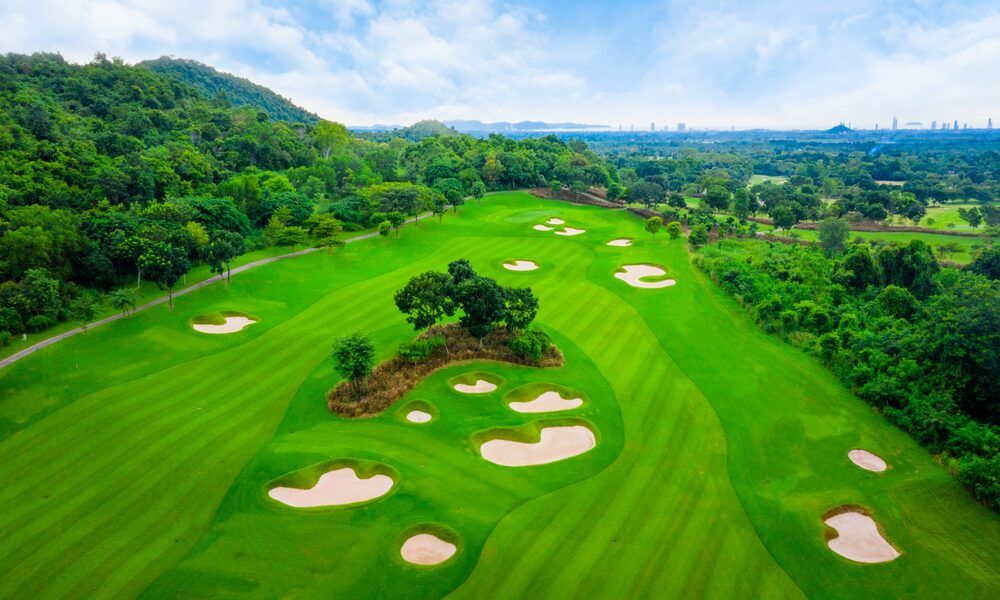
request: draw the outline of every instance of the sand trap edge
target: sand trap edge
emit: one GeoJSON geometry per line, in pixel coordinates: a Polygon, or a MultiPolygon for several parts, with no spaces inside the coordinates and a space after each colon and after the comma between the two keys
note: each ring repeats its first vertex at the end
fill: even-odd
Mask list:
{"type": "MultiPolygon", "coordinates": [[[[590,402],[588,396],[579,390],[551,382],[540,381],[527,383],[514,388],[503,395],[503,404],[510,410],[515,410],[509,407],[512,402],[529,402],[536,399],[540,394],[549,391],[556,391],[563,398],[579,398],[583,401],[580,406],[567,410],[580,410],[586,407],[590,402]]],[[[535,414],[539,415],[554,414],[560,412],[520,413],[526,415],[535,414]]]]}
{"type": "Polygon", "coordinates": [[[478,450],[483,443],[491,440],[500,439],[523,443],[536,443],[540,441],[542,429],[553,427],[580,426],[586,427],[594,435],[595,443],[594,450],[602,445],[602,437],[596,425],[588,419],[578,416],[559,416],[543,413],[517,413],[524,417],[530,418],[534,414],[538,417],[522,425],[493,427],[477,431],[470,435],[470,442],[481,460],[494,466],[499,466],[488,461],[482,457],[478,450]]]}
{"type": "Polygon", "coordinates": [[[236,311],[220,311],[196,316],[188,320],[188,325],[191,330],[197,333],[205,334],[205,332],[200,332],[194,327],[197,325],[216,325],[220,326],[225,324],[227,318],[241,317],[250,320],[251,322],[238,331],[230,332],[228,334],[240,333],[261,322],[261,318],[255,315],[248,313],[236,311]]]}
{"type": "Polygon", "coordinates": [[[454,393],[464,397],[475,396],[486,396],[497,393],[503,386],[506,382],[504,378],[494,373],[486,371],[470,371],[448,378],[447,383],[448,388],[454,393]],[[484,380],[495,385],[497,388],[488,392],[474,393],[462,392],[454,388],[456,384],[474,385],[480,379],[484,380]]]}
{"type": "Polygon", "coordinates": [[[391,548],[393,558],[397,563],[413,569],[424,570],[445,567],[453,563],[464,551],[464,545],[462,537],[452,528],[437,522],[426,522],[407,527],[398,534],[391,548]],[[418,534],[430,534],[456,546],[456,552],[440,563],[425,565],[411,562],[403,558],[401,554],[401,549],[406,540],[418,534]]]}
{"type": "Polygon", "coordinates": [[[408,425],[419,425],[417,426],[427,425],[439,419],[440,414],[436,406],[427,401],[420,399],[415,399],[403,403],[396,409],[394,414],[398,420],[408,425]],[[417,422],[411,421],[406,417],[410,412],[415,410],[424,412],[431,415],[430,421],[424,422],[417,422]]]}
{"type": "Polygon", "coordinates": [[[325,511],[350,509],[386,499],[395,493],[402,480],[401,472],[387,464],[368,460],[348,457],[342,457],[316,463],[273,479],[264,484],[262,493],[267,503],[278,510],[307,511],[325,511]],[[367,479],[375,475],[386,475],[394,481],[392,487],[384,494],[372,499],[348,504],[310,507],[293,507],[270,496],[269,491],[276,487],[291,487],[305,489],[314,487],[324,473],[347,467],[352,468],[358,478],[367,479]]]}
{"type": "Polygon", "coordinates": [[[901,557],[905,554],[889,535],[884,530],[881,522],[876,518],[871,510],[859,504],[842,504],[823,513],[819,519],[824,531],[823,540],[824,547],[840,559],[847,561],[854,565],[875,564],[886,564],[884,563],[865,563],[854,560],[844,556],[829,548],[829,541],[839,536],[838,531],[826,523],[825,521],[835,516],[846,513],[855,512],[865,515],[873,521],[879,534],[888,544],[894,548],[899,555],[897,558],[901,557]]]}

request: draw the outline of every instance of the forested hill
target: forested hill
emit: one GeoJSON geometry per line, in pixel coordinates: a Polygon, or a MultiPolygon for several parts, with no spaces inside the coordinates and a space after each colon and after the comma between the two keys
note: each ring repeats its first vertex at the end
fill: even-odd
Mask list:
{"type": "Polygon", "coordinates": [[[240,77],[219,71],[212,67],[193,60],[172,58],[164,56],[157,59],[144,61],[138,64],[155,72],[175,78],[201,91],[210,97],[221,95],[235,106],[253,107],[265,111],[271,119],[312,124],[320,120],[317,115],[297,106],[287,99],[267,88],[240,77]]]}
{"type": "Polygon", "coordinates": [[[576,190],[609,185],[618,173],[580,142],[564,142],[552,137],[516,141],[499,135],[483,140],[456,134],[411,141],[397,137],[384,142],[356,138],[342,125],[326,121],[301,123],[273,120],[262,107],[237,107],[218,96],[210,96],[178,79],[100,56],[86,66],[68,63],[56,54],[0,55],[0,347],[23,333],[39,333],[65,319],[86,322],[109,305],[124,308],[141,299],[126,292],[152,294],[147,281],[171,290],[192,267],[201,263],[220,273],[238,254],[268,246],[336,245],[338,230],[398,226],[409,216],[462,203],[467,196],[481,197],[486,191],[552,185],[558,180],[576,190]]]}

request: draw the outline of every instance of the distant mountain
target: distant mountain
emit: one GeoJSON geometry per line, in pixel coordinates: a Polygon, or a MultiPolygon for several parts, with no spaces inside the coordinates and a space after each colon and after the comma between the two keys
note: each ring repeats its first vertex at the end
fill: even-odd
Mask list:
{"type": "Polygon", "coordinates": [[[842,123],[838,125],[825,131],[825,133],[834,134],[844,134],[853,132],[853,129],[849,128],[842,123]]]}
{"type": "Polygon", "coordinates": [[[315,123],[320,119],[317,115],[297,106],[287,99],[267,88],[243,78],[219,71],[212,67],[193,60],[165,57],[141,62],[136,66],[141,66],[157,73],[175,78],[201,91],[211,97],[223,94],[233,106],[248,106],[258,108],[266,112],[271,119],[275,120],[308,123],[315,123]]]}
{"type": "Polygon", "coordinates": [[[596,130],[611,129],[605,125],[584,124],[568,122],[552,123],[537,121],[523,121],[514,123],[508,122],[496,122],[486,123],[476,120],[447,120],[442,123],[461,132],[494,132],[517,131],[543,131],[596,130]]]}

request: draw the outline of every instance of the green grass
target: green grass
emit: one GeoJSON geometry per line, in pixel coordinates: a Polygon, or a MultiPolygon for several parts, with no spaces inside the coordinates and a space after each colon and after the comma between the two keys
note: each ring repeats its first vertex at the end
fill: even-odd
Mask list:
{"type": "MultiPolygon", "coordinates": [[[[966,209],[983,206],[977,203],[963,203],[961,204],[949,204],[927,207],[925,215],[918,224],[921,227],[951,231],[982,231],[985,226],[981,225],[975,230],[964,220],[959,215],[959,208],[966,209]]],[[[911,226],[912,222],[897,216],[892,218],[890,224],[894,225],[911,226]]]]}
{"type": "Polygon", "coordinates": [[[784,176],[774,176],[758,174],[752,174],[749,179],[748,186],[751,186],[768,181],[778,184],[782,184],[788,182],[788,177],[784,176]]]}
{"type": "Polygon", "coordinates": [[[455,598],[676,597],[988,597],[1000,594],[1000,519],[976,503],[919,446],[852,395],[815,360],[758,330],[737,306],[691,267],[684,242],[651,237],[633,215],[511,193],[494,195],[438,222],[405,227],[400,238],[371,239],[337,250],[267,265],[179,299],[173,312],[162,306],[56,344],[0,372],[0,540],[0,598],[123,597],[438,597],[451,592],[455,598]],[[327,412],[323,395],[336,381],[328,356],[331,338],[357,330],[373,332],[382,358],[413,334],[392,305],[391,294],[412,275],[460,257],[507,285],[531,285],[542,301],[538,322],[551,333],[567,358],[563,367],[545,370],[491,363],[461,364],[436,372],[380,417],[348,421],[327,412]],[[309,480],[333,460],[398,472],[397,486],[386,497],[357,507],[301,511],[276,505],[265,494],[274,481],[309,480]],[[504,468],[479,459],[474,441],[506,430],[530,440],[544,421],[592,426],[599,443],[594,450],[566,461],[530,468],[504,468]],[[821,514],[846,502],[863,505],[904,553],[893,564],[861,566],[840,558],[825,547],[821,514]],[[543,383],[583,392],[587,401],[575,411],[545,415],[519,414],[506,407],[508,392],[543,383]],[[409,566],[397,554],[405,535],[422,530],[438,531],[461,547],[456,557],[437,568],[409,566]],[[678,283],[663,290],[634,289],[611,276],[622,264],[662,263],[678,283]],[[238,334],[206,337],[190,330],[191,318],[226,311],[250,313],[261,321],[238,334]],[[495,375],[503,385],[491,394],[465,395],[450,389],[449,380],[477,370],[495,375]],[[893,468],[879,476],[853,467],[845,453],[858,446],[878,452],[893,468]],[[570,239],[532,230],[530,226],[555,215],[588,232],[570,239]],[[526,273],[507,272],[499,262],[513,256],[534,260],[544,268],[526,273]],[[436,419],[422,426],[405,423],[406,411],[431,406],[436,419]],[[636,240],[628,249],[603,245],[618,236],[636,240]]]}

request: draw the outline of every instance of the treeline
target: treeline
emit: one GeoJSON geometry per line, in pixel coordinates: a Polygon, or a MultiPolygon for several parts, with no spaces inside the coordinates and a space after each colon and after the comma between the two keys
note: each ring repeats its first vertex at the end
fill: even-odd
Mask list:
{"type": "Polygon", "coordinates": [[[763,327],[822,359],[850,388],[937,455],[978,498],[996,508],[1000,502],[1000,355],[1000,250],[989,250],[966,269],[941,268],[928,247],[917,239],[906,245],[854,243],[838,256],[827,257],[819,248],[726,239],[695,254],[695,264],[738,299],[763,327]]]}
{"type": "MultiPolygon", "coordinates": [[[[581,143],[566,143],[554,137],[517,141],[496,135],[484,140],[458,135],[410,141],[397,136],[385,141],[360,140],[340,124],[275,121],[261,108],[234,106],[223,93],[210,96],[176,78],[99,55],[88,65],[73,65],[52,54],[0,56],[0,342],[20,333],[41,331],[56,321],[74,317],[84,321],[106,300],[101,294],[132,282],[151,280],[170,291],[194,264],[205,263],[221,273],[238,254],[270,245],[338,245],[337,231],[395,227],[427,210],[442,213],[445,205],[460,205],[467,196],[479,197],[490,190],[547,185],[554,180],[590,185],[608,185],[617,174],[581,143]]],[[[125,294],[113,304],[125,311],[135,302],[125,294]]]]}

